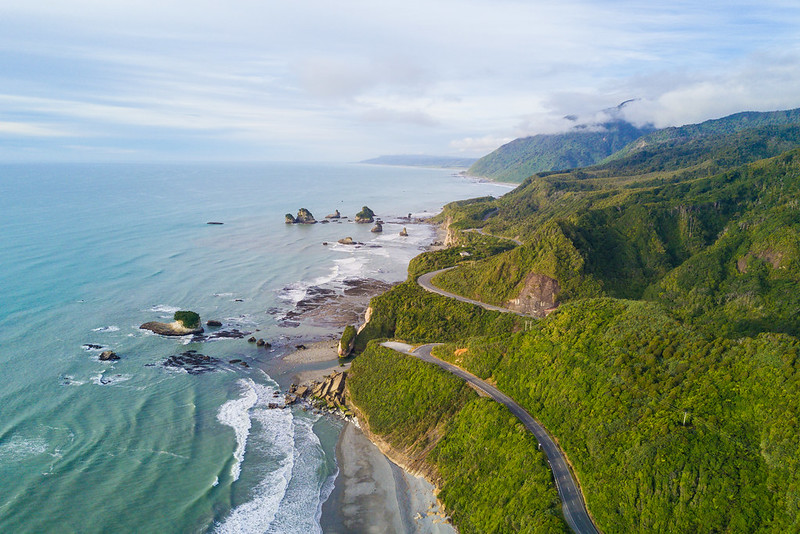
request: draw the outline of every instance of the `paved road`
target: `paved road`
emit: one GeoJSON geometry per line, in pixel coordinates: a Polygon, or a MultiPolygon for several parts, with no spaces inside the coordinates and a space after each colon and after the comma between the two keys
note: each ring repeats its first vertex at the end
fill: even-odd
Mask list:
{"type": "Polygon", "coordinates": [[[515,243],[519,246],[523,246],[523,242],[517,239],[503,236],[499,236],[492,234],[486,232],[479,228],[471,228],[463,230],[463,232],[476,232],[484,236],[513,241],[515,243]]]}
{"type": "Polygon", "coordinates": [[[443,296],[455,299],[459,301],[479,306],[489,310],[510,313],[525,317],[533,317],[522,313],[506,308],[484,303],[483,302],[471,299],[440,289],[432,284],[431,279],[438,274],[449,270],[456,267],[450,267],[442,269],[424,274],[417,279],[417,283],[426,290],[443,296]]]}
{"type": "Polygon", "coordinates": [[[462,378],[478,389],[505,406],[534,434],[547,458],[553,473],[559,495],[562,502],[562,511],[566,521],[572,530],[579,534],[597,534],[598,532],[588,514],[582,496],[566,462],[563,453],[540,424],[526,411],[512,399],[494,387],[463,369],[432,356],[431,349],[438,344],[425,344],[412,351],[410,345],[394,342],[385,342],[383,345],[403,353],[412,355],[422,360],[436,365],[462,378]]]}

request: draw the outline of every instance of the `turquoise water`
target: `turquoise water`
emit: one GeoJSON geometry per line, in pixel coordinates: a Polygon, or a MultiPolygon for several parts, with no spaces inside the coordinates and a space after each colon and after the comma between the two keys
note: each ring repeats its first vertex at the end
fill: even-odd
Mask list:
{"type": "Polygon", "coordinates": [[[313,286],[334,287],[349,278],[404,279],[406,263],[434,238],[432,228],[415,224],[408,239],[398,238],[398,225],[388,225],[383,235],[370,234],[368,225],[336,224],[305,226],[284,225],[283,215],[306,206],[320,219],[335,208],[352,217],[365,203],[383,217],[436,211],[448,200],[507,192],[503,186],[473,182],[440,170],[352,165],[273,164],[227,165],[42,165],[0,166],[0,527],[0,532],[318,532],[319,509],[332,488],[337,469],[333,452],[339,423],[296,409],[268,409],[278,385],[269,375],[286,346],[331,332],[320,326],[283,327],[279,319],[313,286]],[[137,329],[145,321],[170,319],[176,309],[191,309],[230,328],[256,333],[274,344],[272,352],[257,349],[241,338],[194,342],[187,338],[163,338],[137,329]],[[197,374],[163,366],[164,359],[191,349],[220,360],[213,372],[197,374]],[[381,248],[321,245],[348,235],[381,248]],[[122,357],[118,362],[97,361],[101,349],[112,349],[122,357]],[[246,360],[252,367],[227,364],[232,357],[246,360]]]}

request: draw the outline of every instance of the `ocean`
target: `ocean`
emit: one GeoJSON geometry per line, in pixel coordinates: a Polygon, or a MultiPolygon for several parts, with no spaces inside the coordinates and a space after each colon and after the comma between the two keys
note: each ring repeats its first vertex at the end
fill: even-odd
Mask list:
{"type": "Polygon", "coordinates": [[[337,333],[325,320],[307,321],[292,312],[312,295],[341,293],[355,280],[399,281],[405,278],[407,262],[436,238],[430,225],[402,223],[400,216],[433,214],[451,200],[506,193],[509,187],[470,180],[446,170],[342,164],[42,164],[0,165],[0,532],[304,532],[318,532],[322,505],[334,487],[337,470],[335,447],[341,422],[298,408],[270,409],[288,385],[279,358],[297,344],[337,333]],[[144,321],[167,321],[181,308],[224,323],[219,332],[245,332],[271,342],[269,351],[238,337],[164,338],[139,329],[144,321]],[[320,220],[336,209],[350,218],[331,224],[285,225],[284,214],[306,207],[320,220]],[[381,235],[349,221],[366,204],[387,222],[381,235]],[[120,360],[101,363],[97,355],[104,350],[115,350],[120,360]],[[354,247],[335,243],[347,235],[365,245],[354,247]],[[207,355],[206,365],[183,365],[207,355]],[[397,235],[404,225],[409,237],[397,235]]]}

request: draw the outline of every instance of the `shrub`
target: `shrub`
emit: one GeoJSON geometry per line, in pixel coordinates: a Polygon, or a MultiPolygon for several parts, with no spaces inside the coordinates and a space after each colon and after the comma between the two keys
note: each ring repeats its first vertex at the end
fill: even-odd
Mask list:
{"type": "Polygon", "coordinates": [[[190,328],[190,329],[199,327],[200,323],[200,316],[196,312],[190,311],[177,311],[174,315],[174,320],[180,322],[186,328],[190,328]]]}

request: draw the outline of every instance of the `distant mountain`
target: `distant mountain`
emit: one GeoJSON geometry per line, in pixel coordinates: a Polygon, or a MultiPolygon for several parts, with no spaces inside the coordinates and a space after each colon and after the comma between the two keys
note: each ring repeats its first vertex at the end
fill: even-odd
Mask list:
{"type": "MultiPolygon", "coordinates": [[[[516,139],[480,159],[470,168],[467,173],[500,181],[521,182],[526,178],[540,172],[559,171],[602,164],[606,165],[624,161],[624,166],[631,170],[631,163],[637,160],[651,167],[653,171],[659,170],[659,165],[674,156],[682,158],[681,164],[692,158],[701,159],[702,152],[710,150],[718,152],[728,145],[744,144],[748,151],[762,150],[764,158],[796,146],[793,139],[787,141],[786,136],[793,137],[792,125],[800,125],[800,109],[772,112],[743,112],[718,119],[709,120],[701,123],[655,130],[649,127],[639,128],[619,118],[602,124],[577,126],[565,134],[540,135],[516,139]],[[761,137],[761,148],[754,137],[761,137]],[[772,146],[779,142],[781,150],[772,146]]],[[[605,111],[613,117],[627,102],[613,109],[605,111]]]]}
{"type": "Polygon", "coordinates": [[[409,166],[451,168],[461,168],[466,169],[476,161],[476,158],[469,158],[442,156],[418,155],[383,155],[378,157],[362,161],[359,163],[386,165],[409,166]]]}
{"type": "Polygon", "coordinates": [[[589,166],[599,162],[643,135],[651,132],[652,128],[639,128],[623,120],[613,120],[602,124],[580,125],[563,134],[543,134],[516,139],[481,158],[467,170],[469,174],[493,179],[498,181],[519,182],[538,172],[560,170],[589,166]]]}

